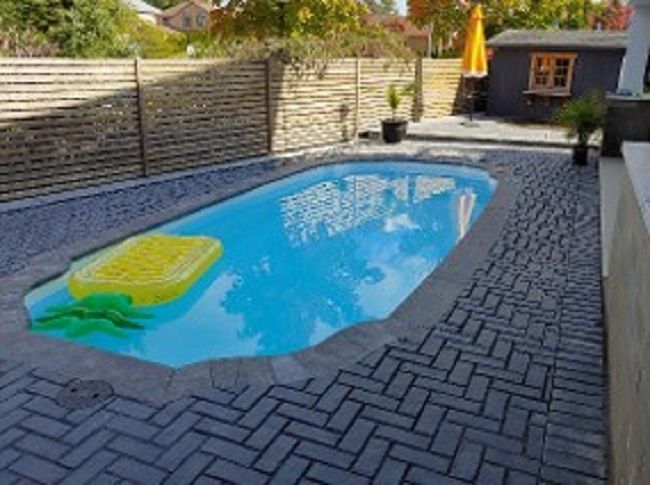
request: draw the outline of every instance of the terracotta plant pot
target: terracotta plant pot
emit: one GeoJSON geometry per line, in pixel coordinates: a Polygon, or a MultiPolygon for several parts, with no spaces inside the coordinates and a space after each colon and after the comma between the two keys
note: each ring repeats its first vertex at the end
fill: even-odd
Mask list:
{"type": "Polygon", "coordinates": [[[389,143],[398,143],[402,141],[406,136],[408,122],[404,120],[389,120],[382,120],[382,135],[384,142],[389,143]]]}

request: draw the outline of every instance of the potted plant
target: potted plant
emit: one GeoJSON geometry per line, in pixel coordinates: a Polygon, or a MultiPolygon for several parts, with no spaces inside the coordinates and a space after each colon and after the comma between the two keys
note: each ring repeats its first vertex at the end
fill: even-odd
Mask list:
{"type": "Polygon", "coordinates": [[[564,126],[568,129],[567,136],[570,139],[576,138],[577,142],[573,147],[573,160],[576,165],[587,165],[589,149],[588,143],[591,137],[595,132],[603,127],[605,119],[606,107],[603,97],[599,92],[592,92],[578,99],[569,102],[559,109],[555,116],[556,122],[564,126]]]}
{"type": "Polygon", "coordinates": [[[408,86],[400,90],[393,84],[388,87],[386,99],[393,116],[389,119],[382,120],[382,134],[383,140],[387,143],[399,143],[405,138],[408,124],[408,121],[397,117],[397,111],[404,96],[411,94],[413,88],[408,86]]]}

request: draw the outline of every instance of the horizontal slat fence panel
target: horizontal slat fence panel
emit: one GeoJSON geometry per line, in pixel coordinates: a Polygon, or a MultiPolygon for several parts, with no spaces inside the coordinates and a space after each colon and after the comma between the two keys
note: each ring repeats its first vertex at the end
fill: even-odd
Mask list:
{"type": "Polygon", "coordinates": [[[192,61],[175,60],[153,61],[90,61],[59,59],[0,59],[0,201],[165,172],[267,153],[268,116],[266,94],[266,64],[262,62],[237,63],[229,60],[192,61]]]}
{"type": "Polygon", "coordinates": [[[137,91],[132,61],[87,61],[52,59],[0,59],[0,201],[27,195],[33,195],[104,182],[129,179],[137,176],[140,158],[139,135],[137,124],[137,91]]]}
{"type": "Polygon", "coordinates": [[[267,153],[266,62],[203,62],[142,62],[140,75],[146,159],[149,173],[153,174],[217,163],[223,161],[260,155],[267,153]]]}
{"type": "Polygon", "coordinates": [[[359,132],[378,129],[381,120],[390,116],[385,96],[390,83],[402,88],[415,82],[415,96],[403,99],[398,115],[410,119],[428,118],[451,114],[460,108],[460,60],[389,61],[384,59],[346,59],[329,62],[324,71],[295,70],[276,61],[237,62],[226,59],[202,61],[190,60],[124,60],[12,59],[0,58],[0,202],[18,198],[212,164],[274,152],[290,151],[353,140],[359,132]]]}
{"type": "Polygon", "coordinates": [[[434,118],[451,115],[462,111],[462,90],[461,59],[424,59],[422,63],[422,118],[434,118]]]}
{"type": "Polygon", "coordinates": [[[282,152],[341,142],[353,139],[356,133],[355,126],[356,94],[356,59],[346,59],[328,63],[325,70],[305,70],[296,72],[292,67],[271,63],[270,81],[271,129],[274,151],[282,152]]]}

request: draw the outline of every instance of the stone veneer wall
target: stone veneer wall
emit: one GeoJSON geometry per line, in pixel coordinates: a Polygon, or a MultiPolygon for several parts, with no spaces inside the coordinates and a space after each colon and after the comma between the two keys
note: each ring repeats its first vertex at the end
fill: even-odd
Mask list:
{"type": "Polygon", "coordinates": [[[612,484],[646,484],[650,476],[650,159],[650,144],[625,145],[626,167],[622,178],[621,197],[618,207],[610,256],[609,275],[605,281],[606,313],[608,333],[608,349],[610,392],[611,443],[613,465],[612,484]]]}

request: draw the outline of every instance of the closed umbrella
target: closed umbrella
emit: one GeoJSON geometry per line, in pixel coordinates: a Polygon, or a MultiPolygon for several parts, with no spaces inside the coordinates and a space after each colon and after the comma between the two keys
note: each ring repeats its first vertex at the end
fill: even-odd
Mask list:
{"type": "Polygon", "coordinates": [[[472,11],[470,16],[468,28],[466,32],[464,52],[463,56],[462,71],[464,79],[470,79],[472,84],[471,93],[470,122],[473,118],[474,100],[474,85],[475,80],[485,77],[488,73],[486,45],[484,30],[484,13],[482,5],[478,4],[472,11]]]}

